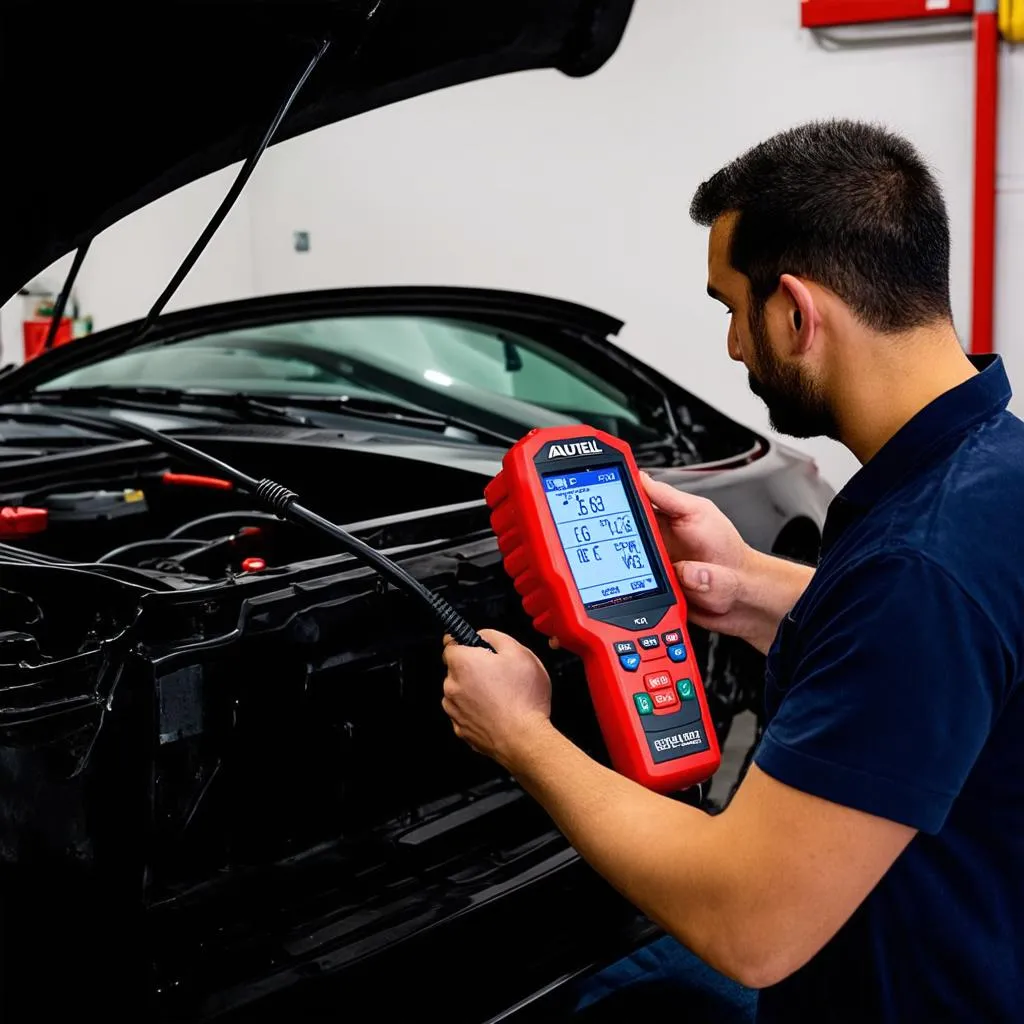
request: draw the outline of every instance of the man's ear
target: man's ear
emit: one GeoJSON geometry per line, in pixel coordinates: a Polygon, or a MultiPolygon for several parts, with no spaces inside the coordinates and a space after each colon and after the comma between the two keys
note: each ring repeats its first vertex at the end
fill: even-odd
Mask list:
{"type": "Polygon", "coordinates": [[[820,322],[820,318],[810,291],[802,280],[792,275],[785,274],[780,277],[780,290],[786,302],[788,326],[794,355],[802,355],[807,353],[813,345],[820,322]]]}

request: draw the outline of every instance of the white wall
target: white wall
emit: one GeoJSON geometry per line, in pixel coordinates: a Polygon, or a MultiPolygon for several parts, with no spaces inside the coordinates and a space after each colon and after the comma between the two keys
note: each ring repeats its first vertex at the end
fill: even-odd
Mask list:
{"type": "MultiPolygon", "coordinates": [[[[234,165],[161,199],[104,232],[93,243],[81,273],[81,288],[99,327],[122,322],[145,314],[169,281],[228,191],[240,165],[234,165]]],[[[254,249],[249,218],[253,196],[247,192],[240,197],[190,273],[166,307],[167,311],[254,295],[254,249]]]]}
{"type": "Polygon", "coordinates": [[[1011,382],[1017,386],[1012,407],[1018,415],[1024,416],[1024,331],[1021,327],[1022,318],[1017,303],[1024,281],[1024,45],[1004,45],[1001,62],[1000,135],[1001,139],[997,231],[997,273],[996,346],[1005,359],[1011,382]]]}
{"type": "MultiPolygon", "coordinates": [[[[726,315],[705,296],[705,233],[688,221],[688,203],[698,181],[769,133],[814,116],[875,118],[909,134],[937,168],[949,201],[954,237],[954,307],[961,334],[969,332],[973,134],[973,46],[967,41],[828,52],[798,26],[798,0],[719,0],[701,5],[668,0],[639,0],[621,48],[604,69],[588,79],[571,80],[552,72],[529,73],[476,83],[398,104],[273,148],[265,156],[241,202],[171,306],[304,288],[375,284],[443,283],[526,289],[591,304],[628,321],[621,340],[627,347],[735,417],[766,431],[764,408],[746,391],[745,374],[725,353],[726,315]],[[311,232],[311,251],[299,254],[291,247],[293,230],[311,232]]],[[[99,328],[145,311],[222,196],[233,172],[223,172],[157,204],[99,239],[83,272],[82,291],[99,328]]],[[[1024,46],[1004,59],[997,343],[1019,385],[1018,411],[1024,412],[1024,335],[1017,329],[1011,303],[1024,279],[1024,46]]],[[[796,443],[817,457],[827,478],[839,487],[856,467],[851,455],[828,441],[796,443]]]]}
{"type": "MultiPolygon", "coordinates": [[[[238,164],[193,183],[153,203],[101,233],[92,243],[75,286],[83,315],[92,314],[96,330],[144,316],[182,262],[224,196],[238,170],[238,164]]],[[[254,251],[250,227],[251,193],[245,192],[236,203],[221,227],[169,303],[166,311],[254,295],[254,251]]],[[[18,355],[21,343],[20,324],[22,301],[15,297],[2,308],[3,363],[18,355]]],[[[57,294],[73,259],[73,252],[53,264],[35,279],[57,294]]]]}

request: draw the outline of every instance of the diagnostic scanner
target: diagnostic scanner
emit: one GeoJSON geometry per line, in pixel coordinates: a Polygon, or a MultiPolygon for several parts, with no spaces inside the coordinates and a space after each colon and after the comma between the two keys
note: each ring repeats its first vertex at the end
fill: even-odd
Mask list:
{"type": "Polygon", "coordinates": [[[487,485],[485,496],[506,569],[536,629],[582,659],[597,718],[614,770],[652,790],[670,794],[708,780],[720,767],[720,750],[687,628],[686,604],[659,531],[630,446],[618,438],[585,426],[534,429],[506,453],[499,474],[487,485]]]}

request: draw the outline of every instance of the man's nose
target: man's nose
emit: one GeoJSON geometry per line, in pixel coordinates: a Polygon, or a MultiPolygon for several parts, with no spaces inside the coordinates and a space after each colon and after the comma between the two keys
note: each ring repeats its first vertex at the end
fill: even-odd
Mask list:
{"type": "Polygon", "coordinates": [[[742,352],[740,347],[734,330],[730,329],[728,337],[728,342],[727,346],[729,357],[735,361],[743,362],[742,352]]]}

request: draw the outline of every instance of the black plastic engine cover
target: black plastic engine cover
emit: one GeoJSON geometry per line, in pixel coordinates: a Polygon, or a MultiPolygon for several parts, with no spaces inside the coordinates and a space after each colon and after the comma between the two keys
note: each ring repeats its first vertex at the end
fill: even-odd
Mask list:
{"type": "MultiPolygon", "coordinates": [[[[21,600],[22,630],[36,630],[35,646],[12,632],[5,641],[0,696],[0,916],[3,932],[3,1020],[39,1019],[39,1014],[129,1013],[139,1020],[277,1019],[301,1005],[304,1020],[327,1019],[344,1003],[355,1020],[353,997],[399,977],[417,1003],[388,1007],[387,1020],[419,1020],[434,1005],[450,1020],[480,1020],[622,948],[651,928],[580,861],[536,805],[492,763],[456,739],[440,706],[443,671],[437,627],[421,606],[348,558],[335,558],[194,589],[178,583],[161,590],[82,570],[19,565],[4,576],[9,603],[21,600]],[[544,936],[525,959],[510,922],[525,915],[544,936]],[[472,976],[456,1000],[443,978],[455,960],[472,976]]],[[[478,625],[503,629],[534,647],[553,673],[556,724],[598,759],[606,759],[577,659],[550,650],[531,628],[485,528],[453,548],[425,540],[402,558],[408,568],[478,625]]]]}

